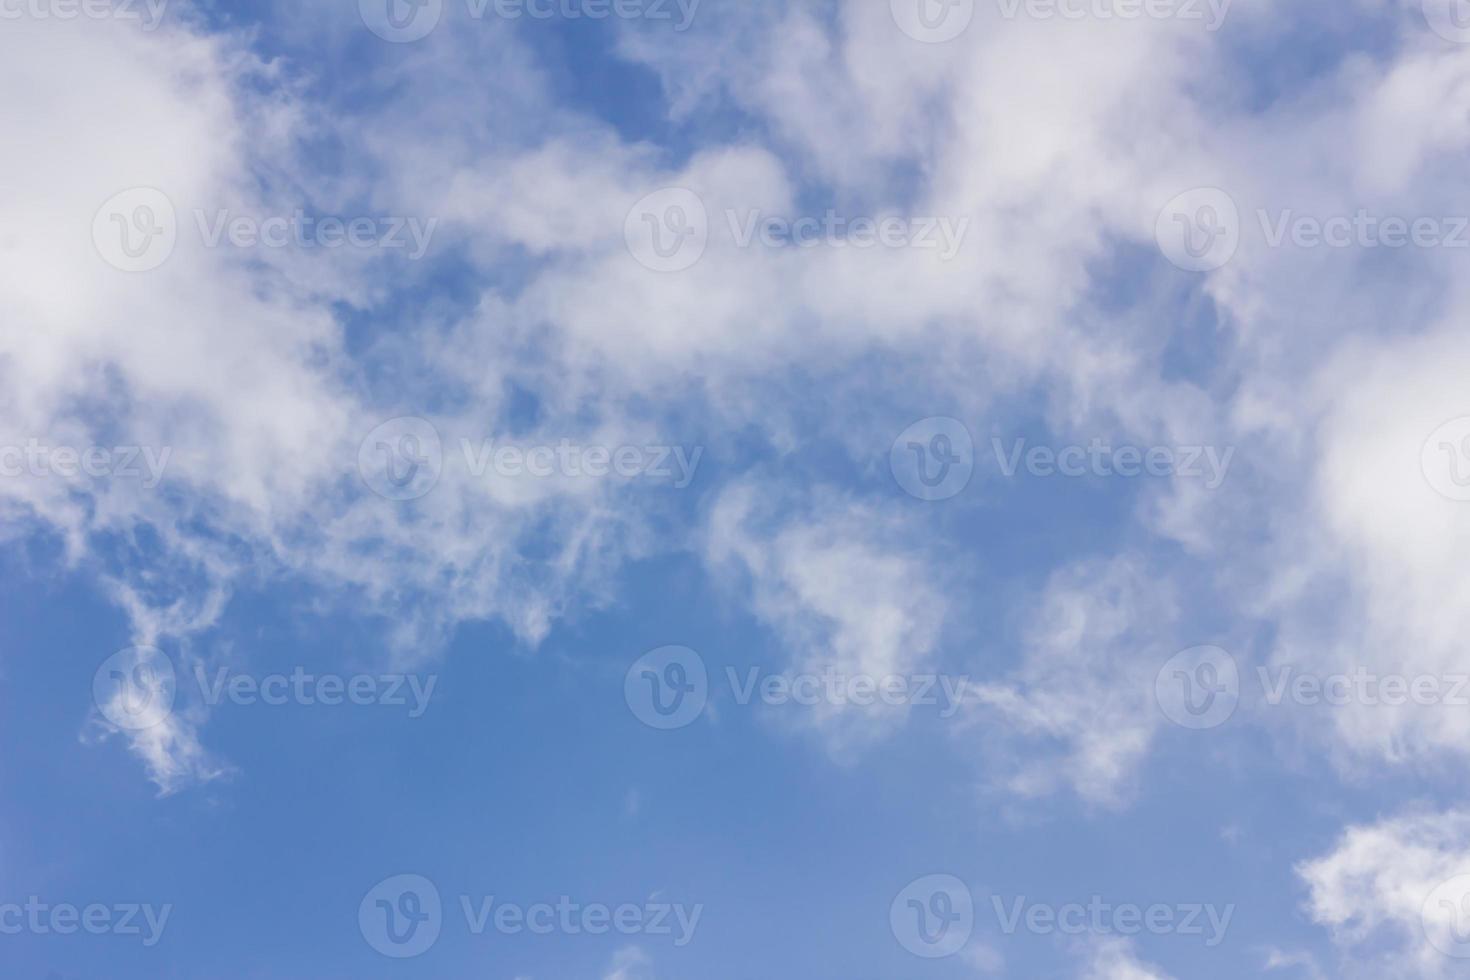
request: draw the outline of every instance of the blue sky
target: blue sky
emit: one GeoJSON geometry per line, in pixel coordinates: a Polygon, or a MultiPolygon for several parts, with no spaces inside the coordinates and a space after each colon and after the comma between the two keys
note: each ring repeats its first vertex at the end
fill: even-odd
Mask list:
{"type": "Polygon", "coordinates": [[[0,8],[0,468],[0,973],[37,978],[1053,978],[1160,980],[1456,977],[1470,960],[1469,635],[1470,456],[1464,163],[1470,139],[1470,7],[1459,0],[930,0],[701,3],[654,0],[69,3],[23,0],[0,8]]]}

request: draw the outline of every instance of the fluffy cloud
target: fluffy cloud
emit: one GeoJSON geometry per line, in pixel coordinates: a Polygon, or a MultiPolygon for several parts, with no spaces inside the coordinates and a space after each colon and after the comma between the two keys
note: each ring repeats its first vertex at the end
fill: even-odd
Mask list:
{"type": "Polygon", "coordinates": [[[1463,940],[1470,898],[1470,814],[1460,811],[1411,813],[1349,828],[1328,855],[1299,865],[1296,872],[1310,889],[1309,912],[1315,921],[1329,928],[1345,956],[1342,967],[1348,976],[1435,977],[1458,976],[1470,948],[1463,940]]]}

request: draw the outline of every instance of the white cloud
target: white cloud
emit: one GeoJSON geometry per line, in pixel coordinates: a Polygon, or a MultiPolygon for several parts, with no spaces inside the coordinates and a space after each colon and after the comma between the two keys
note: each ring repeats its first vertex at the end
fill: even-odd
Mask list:
{"type": "Polygon", "coordinates": [[[1082,975],[1085,980],[1173,980],[1167,974],[1139,960],[1130,944],[1122,941],[1113,940],[1099,942],[1092,951],[1086,972],[1082,975]]]}
{"type": "Polygon", "coordinates": [[[1298,875],[1310,889],[1308,911],[1314,921],[1330,929],[1343,957],[1342,970],[1351,976],[1435,978],[1459,975],[1465,965],[1432,943],[1426,930],[1464,929],[1463,909],[1441,908],[1430,899],[1440,886],[1470,872],[1470,814],[1460,811],[1432,812],[1414,812],[1347,829],[1330,854],[1297,866],[1298,875]]]}
{"type": "MultiPolygon", "coordinates": [[[[706,561],[719,573],[732,576],[739,595],[748,590],[752,612],[778,635],[787,670],[818,675],[828,669],[845,678],[907,676],[933,667],[935,650],[948,604],[935,568],[905,545],[904,522],[832,493],[815,493],[810,500],[797,501],[747,482],[724,489],[708,515],[704,550],[706,561]]],[[[907,708],[875,702],[871,707],[821,701],[810,709],[810,724],[820,730],[832,750],[840,754],[889,735],[903,723],[907,708]]]]}
{"type": "Polygon", "coordinates": [[[1024,651],[1010,678],[977,687],[969,721],[984,728],[993,747],[987,760],[1000,787],[1024,797],[1039,797],[1068,787],[1089,803],[1112,807],[1126,802],[1136,787],[1137,771],[1163,720],[1154,699],[1155,675],[1179,647],[1173,638],[1178,612],[1168,579],[1128,560],[1082,563],[1055,574],[1034,607],[1025,616],[1024,651]]]}

